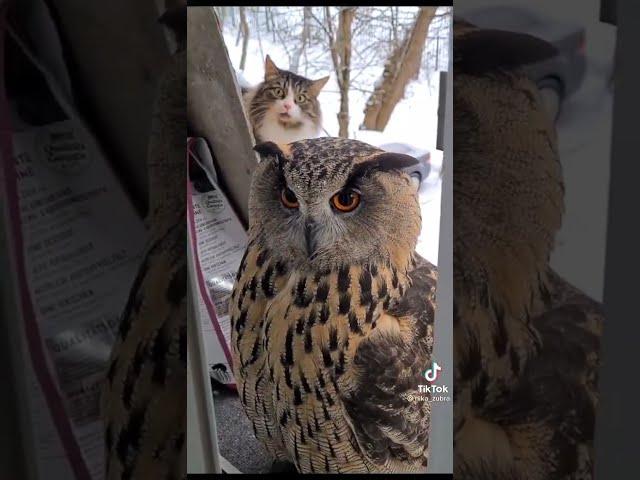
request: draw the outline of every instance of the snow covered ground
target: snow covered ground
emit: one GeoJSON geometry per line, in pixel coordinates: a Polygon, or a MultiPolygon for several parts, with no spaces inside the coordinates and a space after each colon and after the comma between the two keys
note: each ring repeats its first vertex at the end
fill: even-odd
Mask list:
{"type": "MultiPolygon", "coordinates": [[[[440,213],[441,187],[440,173],[442,162],[442,152],[435,148],[436,143],[439,72],[434,72],[428,77],[422,74],[420,79],[409,84],[405,92],[405,97],[397,105],[384,131],[380,132],[358,130],[364,118],[364,106],[370,94],[353,89],[349,93],[349,137],[377,146],[396,142],[410,145],[416,152],[428,150],[431,156],[431,173],[422,185],[420,191],[423,225],[417,249],[418,253],[437,265],[440,213]]],[[[279,68],[289,69],[288,57],[284,48],[264,34],[258,43],[257,38],[250,37],[245,68],[241,73],[252,86],[264,80],[264,58],[267,53],[279,68]]],[[[322,91],[319,97],[323,113],[323,126],[330,136],[338,136],[338,115],[340,97],[334,71],[315,71],[312,65],[305,65],[301,60],[301,74],[305,74],[304,67],[308,78],[315,79],[331,74],[331,78],[322,91]]],[[[227,25],[224,31],[224,36],[231,61],[235,69],[239,70],[242,47],[241,42],[235,46],[237,30],[227,25]]],[[[372,91],[374,82],[380,77],[385,59],[381,58],[379,64],[358,72],[358,84],[372,91]]],[[[315,50],[313,44],[309,50],[315,50]]]]}

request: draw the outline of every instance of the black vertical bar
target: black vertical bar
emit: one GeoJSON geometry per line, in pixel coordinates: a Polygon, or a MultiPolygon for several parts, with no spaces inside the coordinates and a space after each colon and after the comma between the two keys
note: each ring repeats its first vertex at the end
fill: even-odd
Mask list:
{"type": "Polygon", "coordinates": [[[637,58],[637,47],[640,43],[640,3],[636,0],[618,0],[617,5],[617,41],[609,203],[604,298],[605,319],[602,343],[602,363],[599,382],[600,400],[597,419],[595,446],[596,450],[595,479],[615,479],[630,478],[628,469],[637,464],[638,455],[637,444],[639,420],[638,409],[640,386],[635,358],[637,354],[640,335],[640,323],[638,319],[638,274],[640,263],[640,231],[637,227],[638,183],[640,176],[640,164],[637,159],[640,148],[640,137],[637,129],[639,72],[637,58]]]}

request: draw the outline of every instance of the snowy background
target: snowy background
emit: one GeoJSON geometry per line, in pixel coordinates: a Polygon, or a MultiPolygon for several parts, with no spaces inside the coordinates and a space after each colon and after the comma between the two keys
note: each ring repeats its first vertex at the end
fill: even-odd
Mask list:
{"type": "MultiPolygon", "coordinates": [[[[428,36],[418,77],[407,85],[404,96],[395,107],[388,123],[382,132],[360,129],[364,116],[365,105],[382,73],[386,59],[396,42],[401,41],[414,22],[419,7],[358,7],[352,29],[351,85],[349,91],[349,137],[378,146],[391,143],[400,143],[410,147],[407,153],[418,156],[429,151],[431,167],[429,177],[423,181],[420,191],[423,226],[416,251],[437,265],[440,213],[442,152],[436,149],[437,118],[440,70],[447,70],[450,28],[450,7],[440,7],[430,24],[428,36]]],[[[239,34],[239,23],[238,7],[227,7],[226,11],[218,12],[227,49],[233,66],[249,84],[255,85],[264,80],[264,60],[267,53],[279,68],[289,71],[303,27],[303,7],[247,7],[246,14],[249,30],[245,68],[240,72],[243,40],[239,34]],[[273,23],[268,27],[267,9],[273,23]]],[[[317,79],[327,75],[331,77],[319,96],[323,114],[323,127],[330,136],[337,136],[339,131],[337,115],[340,107],[340,95],[328,45],[312,34],[304,53],[299,57],[297,73],[311,79],[317,79]]],[[[313,29],[321,29],[319,16],[315,16],[310,23],[313,29]]],[[[337,11],[336,7],[330,7],[334,15],[337,11]]]]}

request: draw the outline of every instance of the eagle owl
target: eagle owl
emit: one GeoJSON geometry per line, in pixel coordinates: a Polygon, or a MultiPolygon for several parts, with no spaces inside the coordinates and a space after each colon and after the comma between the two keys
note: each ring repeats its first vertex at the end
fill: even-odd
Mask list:
{"type": "Polygon", "coordinates": [[[262,159],[253,174],[249,200],[249,241],[230,300],[233,367],[240,397],[256,436],[276,459],[292,462],[299,472],[419,472],[427,470],[430,417],[429,401],[411,401],[431,360],[437,269],[414,252],[422,222],[417,193],[409,176],[400,170],[417,162],[413,157],[382,151],[359,141],[335,138],[317,138],[281,145],[268,142],[255,147],[262,159]]]}
{"type": "Polygon", "coordinates": [[[172,57],[159,81],[149,142],[148,161],[150,200],[148,223],[150,232],[144,259],[135,278],[121,321],[106,374],[102,402],[102,413],[105,429],[105,480],[161,479],[186,479],[186,355],[187,349],[186,328],[186,297],[187,271],[185,250],[186,240],[186,219],[184,151],[186,126],[185,104],[186,100],[185,1],[167,0],[178,5],[167,10],[160,20],[175,32],[178,50],[172,57]]]}
{"type": "Polygon", "coordinates": [[[456,22],[454,26],[454,267],[454,445],[456,478],[539,480],[592,478],[593,434],[597,394],[597,374],[602,315],[600,306],[563,280],[549,267],[549,258],[563,212],[563,185],[555,132],[534,85],[518,67],[555,55],[554,49],[545,42],[526,35],[476,28],[468,23],[456,22]]]}

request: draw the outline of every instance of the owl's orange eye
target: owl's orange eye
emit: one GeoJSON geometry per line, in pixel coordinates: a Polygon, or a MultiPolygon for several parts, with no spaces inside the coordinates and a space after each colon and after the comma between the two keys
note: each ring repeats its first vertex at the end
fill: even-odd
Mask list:
{"type": "Polygon", "coordinates": [[[284,187],[281,192],[281,201],[284,206],[291,209],[298,208],[299,204],[297,198],[294,193],[291,189],[284,187]]]}
{"type": "Polygon", "coordinates": [[[331,205],[337,210],[344,213],[353,211],[357,208],[360,203],[360,193],[353,189],[344,189],[337,193],[331,197],[331,205]]]}

